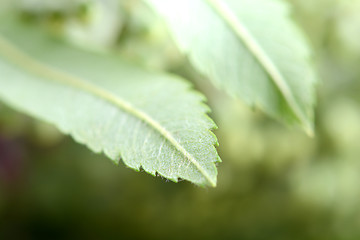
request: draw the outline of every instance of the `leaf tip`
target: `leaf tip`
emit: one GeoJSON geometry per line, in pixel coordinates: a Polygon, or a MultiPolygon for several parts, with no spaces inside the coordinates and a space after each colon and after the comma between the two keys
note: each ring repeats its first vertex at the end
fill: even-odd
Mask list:
{"type": "Polygon", "coordinates": [[[304,129],[307,135],[312,138],[315,136],[314,127],[310,125],[309,126],[305,126],[304,129]]]}

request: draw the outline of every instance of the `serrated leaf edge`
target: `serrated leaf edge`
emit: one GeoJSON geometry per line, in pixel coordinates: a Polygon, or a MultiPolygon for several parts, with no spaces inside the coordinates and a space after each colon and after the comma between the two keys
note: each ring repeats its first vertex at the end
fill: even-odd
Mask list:
{"type": "Polygon", "coordinates": [[[105,100],[115,105],[130,114],[142,120],[159,133],[168,141],[187,159],[192,163],[205,178],[208,182],[210,186],[215,187],[216,183],[200,164],[196,160],[190,153],[186,151],[172,135],[172,134],[163,127],[146,113],[136,108],[131,104],[109,92],[83,80],[65,73],[60,70],[42,63],[34,59],[30,56],[20,50],[14,45],[0,35],[0,53],[15,64],[18,65],[30,73],[35,74],[49,80],[54,80],[59,83],[79,89],[92,94],[105,100]]]}
{"type": "Polygon", "coordinates": [[[289,87],[281,73],[278,69],[273,63],[265,52],[257,42],[252,36],[248,30],[239,20],[226,4],[219,0],[205,0],[212,8],[216,12],[220,15],[229,27],[234,30],[234,31],[248,49],[250,51],[251,51],[259,63],[269,75],[282,94],[288,103],[294,113],[304,125],[304,129],[309,135],[313,135],[313,129],[312,125],[307,118],[299,106],[296,100],[293,96],[289,87]]]}

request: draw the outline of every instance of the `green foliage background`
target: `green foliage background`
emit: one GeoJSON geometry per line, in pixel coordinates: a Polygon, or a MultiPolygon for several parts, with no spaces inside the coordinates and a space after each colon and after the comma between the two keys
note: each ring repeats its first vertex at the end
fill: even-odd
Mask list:
{"type": "Polygon", "coordinates": [[[285,126],[246,106],[239,101],[235,101],[214,88],[191,68],[189,63],[179,54],[160,21],[138,1],[123,1],[119,8],[70,4],[56,6],[30,5],[30,1],[22,1],[22,16],[41,25],[53,32],[64,32],[74,43],[90,49],[111,49],[144,66],[177,73],[192,81],[208,98],[208,102],[213,110],[211,116],[220,128],[215,132],[219,139],[219,153],[223,161],[219,166],[218,186],[214,189],[203,189],[186,182],[176,184],[122,167],[116,167],[107,159],[91,152],[42,122],[35,121],[0,104],[0,238],[9,239],[49,238],[53,239],[74,238],[94,239],[115,238],[179,239],[190,238],[221,239],[360,239],[360,191],[358,185],[360,173],[360,71],[359,67],[360,59],[360,0],[288,0],[293,7],[294,18],[305,31],[314,50],[314,62],[322,81],[319,87],[316,115],[316,135],[311,139],[299,129],[285,126]]]}

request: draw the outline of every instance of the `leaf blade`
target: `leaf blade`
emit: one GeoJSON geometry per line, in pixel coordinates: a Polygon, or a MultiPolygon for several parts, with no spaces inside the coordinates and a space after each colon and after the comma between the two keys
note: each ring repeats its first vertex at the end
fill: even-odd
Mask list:
{"type": "MultiPolygon", "coordinates": [[[[11,82],[3,77],[0,82],[3,87],[0,90],[0,98],[20,109],[56,125],[65,133],[69,133],[78,141],[86,144],[95,152],[103,151],[112,159],[119,159],[120,154],[127,165],[135,169],[142,167],[148,172],[154,175],[158,173],[174,181],[181,177],[201,185],[216,186],[216,169],[214,162],[219,160],[214,146],[217,142],[209,130],[216,126],[204,116],[207,109],[199,104],[205,99],[189,91],[189,86],[181,80],[166,76],[159,77],[155,74],[140,70],[129,65],[123,64],[121,71],[113,69],[122,63],[102,56],[97,56],[50,42],[27,31],[28,37],[25,41],[32,40],[32,45],[27,47],[23,41],[19,45],[32,52],[31,56],[37,56],[41,63],[22,52],[6,39],[0,37],[0,72],[13,76],[11,82]],[[192,136],[184,134],[173,135],[184,123],[179,114],[172,111],[173,119],[166,117],[166,111],[159,110],[159,103],[165,100],[174,101],[166,108],[179,107],[184,111],[194,110],[192,118],[185,118],[189,122],[193,120],[198,121],[202,131],[193,128],[196,124],[189,123],[191,129],[197,133],[192,136]],[[204,143],[197,144],[197,148],[210,150],[210,154],[199,153],[181,141],[187,141],[196,137],[205,138],[204,143]],[[112,70],[118,75],[108,80],[102,79],[99,71],[103,74],[112,72],[103,69],[112,70]],[[94,63],[90,66],[96,70],[89,70],[80,62],[85,57],[94,63]],[[172,97],[164,94],[159,98],[155,93],[149,93],[149,89],[155,92],[160,92],[166,90],[176,95],[172,97]],[[73,57],[72,63],[65,63],[59,58],[59,54],[73,57]],[[52,104],[43,103],[53,99],[60,109],[56,110],[51,109],[52,104]],[[114,78],[131,78],[132,84],[120,79],[118,85],[114,83],[114,78]],[[97,116],[97,112],[114,116],[110,120],[97,116]],[[83,111],[73,107],[84,107],[84,103],[92,103],[90,107],[83,111]],[[130,129],[115,123],[116,119],[120,119],[122,125],[132,123],[130,129]],[[104,139],[115,132],[121,134],[122,140],[118,136],[108,139],[104,139]],[[36,98],[32,97],[36,91],[42,90],[42,95],[36,98]],[[174,126],[164,124],[164,120],[177,122],[174,126]],[[20,84],[26,86],[27,90],[20,93],[19,88],[20,84]],[[18,67],[27,70],[26,74],[18,72],[18,67]],[[53,50],[47,53],[41,50],[45,47],[49,50],[53,50]],[[122,87],[128,88],[122,91],[113,89],[122,87]],[[112,66],[101,65],[102,60],[112,66]],[[129,138],[129,142],[124,141],[124,136],[129,138]],[[154,151],[158,149],[158,154],[154,157],[154,151]],[[190,109],[195,102],[198,106],[190,109]],[[150,103],[158,103],[154,108],[150,103]],[[3,59],[10,60],[11,65],[3,59]],[[89,76],[89,72],[97,76],[89,76]],[[101,68],[93,64],[100,64],[101,68]],[[121,98],[120,91],[125,98],[121,98]],[[140,93],[149,95],[144,97],[140,93]],[[91,78],[90,82],[85,76],[91,78]],[[93,128],[89,130],[85,126],[93,128]]],[[[19,36],[10,36],[11,42],[19,42],[19,36]]],[[[6,27],[2,32],[9,32],[6,27]]]]}
{"type": "Polygon", "coordinates": [[[189,55],[191,61],[200,71],[231,94],[241,98],[251,105],[257,105],[271,115],[294,122],[298,122],[311,133],[313,126],[314,86],[317,80],[309,63],[310,53],[303,37],[289,19],[288,9],[280,1],[248,0],[216,0],[174,1],[170,4],[165,1],[146,0],[164,19],[176,42],[185,53],[189,55]],[[298,67],[291,67],[283,61],[292,61],[294,65],[298,64],[298,67]],[[293,53],[289,52],[291,48],[295,49],[293,53]],[[280,42],[285,46],[277,46],[280,42]],[[280,26],[282,32],[278,33],[280,26]],[[277,51],[271,49],[275,47],[277,51]]]}

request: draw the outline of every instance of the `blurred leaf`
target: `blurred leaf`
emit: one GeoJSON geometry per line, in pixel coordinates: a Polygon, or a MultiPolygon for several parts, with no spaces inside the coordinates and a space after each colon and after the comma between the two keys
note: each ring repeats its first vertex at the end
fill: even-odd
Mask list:
{"type": "Polygon", "coordinates": [[[12,1],[14,2],[22,9],[26,11],[41,13],[50,12],[70,12],[75,10],[80,4],[86,2],[82,0],[51,0],[47,1],[37,0],[18,0],[16,1],[12,1]]]}
{"type": "Polygon", "coordinates": [[[304,38],[288,17],[289,13],[288,6],[279,1],[257,0],[180,0],[173,1],[157,0],[146,0],[164,19],[169,29],[182,51],[188,54],[192,62],[200,71],[208,76],[217,85],[225,89],[231,94],[240,97],[249,104],[258,106],[271,115],[288,121],[300,123],[308,132],[312,132],[313,124],[314,86],[316,79],[313,70],[309,63],[310,53],[304,38]]]}
{"type": "Polygon", "coordinates": [[[176,182],[180,177],[201,185],[215,186],[217,171],[214,163],[220,160],[213,144],[217,144],[216,137],[209,131],[216,126],[206,115],[208,107],[203,104],[204,97],[189,89],[189,85],[181,79],[144,71],[126,63],[114,56],[95,55],[71,47],[49,38],[32,28],[8,23],[12,20],[1,21],[0,30],[5,37],[0,37],[0,98],[10,106],[55,125],[63,132],[71,134],[78,142],[85,144],[95,152],[103,152],[117,163],[120,156],[128,167],[138,170],[142,167],[147,172],[153,175],[157,173],[176,182]]]}
{"type": "Polygon", "coordinates": [[[336,31],[340,40],[341,40],[342,44],[345,49],[342,49],[343,51],[346,50],[350,53],[354,54],[358,58],[360,51],[360,43],[359,39],[360,33],[360,17],[359,13],[360,9],[360,0],[348,1],[342,0],[344,1],[340,1],[339,8],[337,15],[337,20],[335,25],[336,31]]]}
{"type": "Polygon", "coordinates": [[[111,0],[109,1],[96,1],[90,2],[84,7],[86,11],[86,20],[79,21],[79,19],[73,18],[69,18],[65,20],[64,30],[69,39],[80,47],[87,47],[90,49],[103,49],[113,45],[115,43],[124,23],[124,14],[120,11],[119,0],[111,0]]]}

